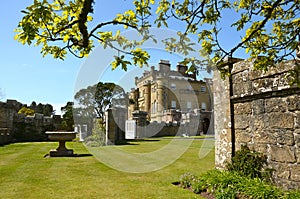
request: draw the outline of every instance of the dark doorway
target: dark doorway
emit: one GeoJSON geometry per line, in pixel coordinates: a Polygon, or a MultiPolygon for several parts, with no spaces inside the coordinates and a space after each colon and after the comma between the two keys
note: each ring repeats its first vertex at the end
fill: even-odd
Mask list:
{"type": "Polygon", "coordinates": [[[204,118],[203,121],[203,133],[206,135],[208,131],[209,127],[210,121],[208,118],[204,118]]]}

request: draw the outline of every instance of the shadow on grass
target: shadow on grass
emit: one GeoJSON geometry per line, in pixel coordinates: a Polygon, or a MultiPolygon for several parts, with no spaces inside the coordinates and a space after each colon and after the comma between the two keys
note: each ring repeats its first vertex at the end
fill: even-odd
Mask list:
{"type": "Polygon", "coordinates": [[[75,155],[71,157],[89,157],[94,155],[91,154],[73,154],[75,155]]]}
{"type": "Polygon", "coordinates": [[[130,140],[120,141],[115,144],[116,145],[139,145],[140,142],[157,142],[161,140],[148,139],[150,140],[146,139],[132,139],[134,140],[130,140]]]}
{"type": "Polygon", "coordinates": [[[45,153],[44,158],[56,158],[65,157],[74,158],[85,157],[89,157],[94,155],[91,154],[75,154],[68,156],[50,156],[50,154],[46,154],[45,153]]]}
{"type": "Polygon", "coordinates": [[[133,139],[135,140],[130,140],[130,142],[157,142],[162,140],[156,139],[133,139]]]}

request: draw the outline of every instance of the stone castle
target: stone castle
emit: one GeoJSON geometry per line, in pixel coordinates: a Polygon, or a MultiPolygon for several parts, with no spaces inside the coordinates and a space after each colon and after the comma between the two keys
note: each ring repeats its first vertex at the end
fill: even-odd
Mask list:
{"type": "Polygon", "coordinates": [[[17,114],[21,107],[27,106],[15,100],[9,100],[9,99],[5,102],[0,102],[0,145],[6,144],[17,141],[35,141],[47,138],[43,137],[43,133],[47,130],[58,130],[61,125],[61,115],[54,115],[51,117],[45,116],[42,114],[34,114],[34,116],[26,116],[22,114],[17,114]]]}
{"type": "Polygon", "coordinates": [[[169,61],[162,59],[158,65],[158,69],[157,71],[153,65],[150,71],[145,71],[141,77],[135,77],[135,82],[136,88],[133,88],[129,94],[131,102],[128,109],[128,118],[133,120],[138,111],[146,113],[146,120],[150,123],[157,123],[178,124],[190,123],[192,119],[201,120],[198,131],[198,135],[201,132],[206,134],[211,121],[212,111],[212,107],[210,91],[212,82],[211,79],[197,80],[196,73],[187,73],[188,67],[178,64],[176,71],[172,70],[169,61]]]}

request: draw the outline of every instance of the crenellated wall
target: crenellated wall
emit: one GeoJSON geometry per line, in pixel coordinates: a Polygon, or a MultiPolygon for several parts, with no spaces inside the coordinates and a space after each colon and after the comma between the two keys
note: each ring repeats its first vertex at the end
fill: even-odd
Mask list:
{"type": "Polygon", "coordinates": [[[45,140],[46,136],[42,134],[47,130],[56,130],[60,129],[61,125],[61,115],[54,115],[51,117],[44,116],[43,114],[36,114],[33,116],[26,116],[22,114],[18,114],[18,110],[25,105],[15,100],[7,100],[7,102],[0,102],[0,145],[2,145],[17,141],[32,141],[45,140]]]}

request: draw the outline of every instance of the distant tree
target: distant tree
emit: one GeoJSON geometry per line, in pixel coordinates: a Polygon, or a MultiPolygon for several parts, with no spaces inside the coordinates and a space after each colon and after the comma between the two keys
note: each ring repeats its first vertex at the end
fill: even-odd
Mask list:
{"type": "Polygon", "coordinates": [[[43,113],[43,105],[44,104],[40,103],[36,106],[36,111],[35,109],[36,113],[44,114],[43,113]]]}
{"type": "Polygon", "coordinates": [[[35,110],[36,113],[43,114],[45,116],[49,116],[53,115],[55,111],[54,110],[52,105],[50,104],[45,104],[39,103],[37,106],[36,103],[37,102],[33,101],[30,106],[31,109],[35,110]]]}
{"type": "Polygon", "coordinates": [[[54,114],[54,110],[52,105],[50,104],[45,104],[43,107],[43,112],[44,116],[50,116],[54,114]]]}
{"type": "Polygon", "coordinates": [[[127,99],[127,95],[122,87],[113,83],[104,83],[100,82],[96,84],[80,90],[75,94],[75,99],[78,103],[80,107],[76,107],[76,113],[84,117],[94,118],[96,117],[102,119],[107,108],[112,107],[116,107],[123,106],[127,105],[128,100],[127,99]]]}
{"type": "Polygon", "coordinates": [[[36,113],[35,112],[33,109],[23,106],[18,112],[18,114],[23,114],[27,116],[32,116],[36,113]]]}
{"type": "Polygon", "coordinates": [[[72,102],[67,102],[67,104],[63,107],[61,107],[61,110],[63,114],[62,123],[62,127],[64,130],[71,131],[74,129],[74,124],[73,111],[73,107],[74,103],[72,102]]]}
{"type": "Polygon", "coordinates": [[[33,101],[29,107],[34,110],[36,111],[36,107],[37,105],[35,101],[33,101]]]}

